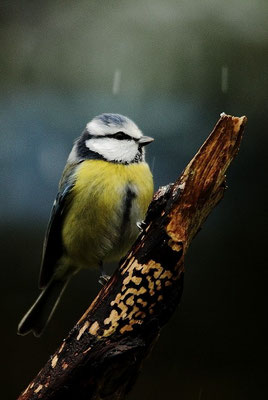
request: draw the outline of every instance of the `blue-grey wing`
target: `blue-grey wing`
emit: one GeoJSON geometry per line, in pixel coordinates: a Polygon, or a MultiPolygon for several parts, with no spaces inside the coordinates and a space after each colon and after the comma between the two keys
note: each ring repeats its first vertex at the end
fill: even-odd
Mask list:
{"type": "Polygon", "coordinates": [[[40,288],[44,288],[48,283],[51,279],[55,271],[55,268],[59,259],[60,259],[63,253],[62,234],[62,227],[67,208],[71,198],[70,194],[72,189],[74,185],[74,182],[69,180],[64,184],[62,184],[54,202],[51,213],[45,236],[44,242],[42,259],[39,280],[39,284],[40,288]]]}

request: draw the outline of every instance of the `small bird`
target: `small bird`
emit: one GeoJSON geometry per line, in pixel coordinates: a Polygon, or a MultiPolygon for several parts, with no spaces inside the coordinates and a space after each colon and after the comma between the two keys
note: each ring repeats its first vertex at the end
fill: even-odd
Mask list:
{"type": "Polygon", "coordinates": [[[152,142],[153,138],[143,135],[135,123],[127,117],[117,114],[110,114],[106,113],[95,117],[89,122],[81,135],[75,142],[69,156],[59,184],[59,190],[53,205],[44,241],[39,283],[42,292],[33,305],[22,319],[18,327],[18,334],[24,335],[32,331],[35,336],[40,336],[51,317],[63,292],[72,276],[82,269],[99,267],[101,274],[100,280],[105,282],[109,278],[103,272],[103,262],[119,261],[126,253],[137,237],[139,232],[139,224],[144,218],[153,194],[153,180],[151,171],[145,160],[144,146],[152,142]]]}

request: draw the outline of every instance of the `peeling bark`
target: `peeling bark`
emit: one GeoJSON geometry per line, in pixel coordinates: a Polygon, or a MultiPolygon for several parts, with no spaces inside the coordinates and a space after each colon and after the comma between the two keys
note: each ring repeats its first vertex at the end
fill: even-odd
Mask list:
{"type": "Polygon", "coordinates": [[[225,172],[238,151],[247,117],[238,118],[222,114],[211,134],[175,183],[159,189],[154,197],[147,214],[143,231],[108,283],[103,288],[53,356],[20,396],[19,400],[33,399],[60,400],[124,399],[126,394],[134,383],[143,360],[151,350],[162,328],[169,320],[180,300],[183,288],[184,257],[190,244],[211,211],[222,198],[225,190],[225,172]]]}

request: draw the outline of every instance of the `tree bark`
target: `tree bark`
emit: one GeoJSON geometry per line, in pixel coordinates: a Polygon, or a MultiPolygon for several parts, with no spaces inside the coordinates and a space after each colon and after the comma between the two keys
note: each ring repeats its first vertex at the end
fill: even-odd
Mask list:
{"type": "Polygon", "coordinates": [[[184,257],[190,244],[211,211],[222,198],[225,190],[225,172],[238,151],[244,126],[246,122],[246,117],[238,118],[222,114],[213,131],[175,183],[159,189],[155,195],[149,208],[141,234],[108,283],[101,290],[88,309],[41,371],[20,396],[19,400],[33,399],[60,400],[90,400],[105,399],[110,400],[123,399],[135,381],[142,362],[153,346],[161,329],[168,321],[179,303],[183,291],[184,257]]]}

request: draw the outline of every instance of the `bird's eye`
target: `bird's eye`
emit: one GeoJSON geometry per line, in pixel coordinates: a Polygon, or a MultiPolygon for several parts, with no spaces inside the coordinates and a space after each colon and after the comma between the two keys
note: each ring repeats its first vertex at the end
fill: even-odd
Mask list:
{"type": "Polygon", "coordinates": [[[115,134],[112,136],[118,140],[130,139],[130,137],[126,134],[125,133],[120,131],[120,132],[115,133],[115,134]]]}

